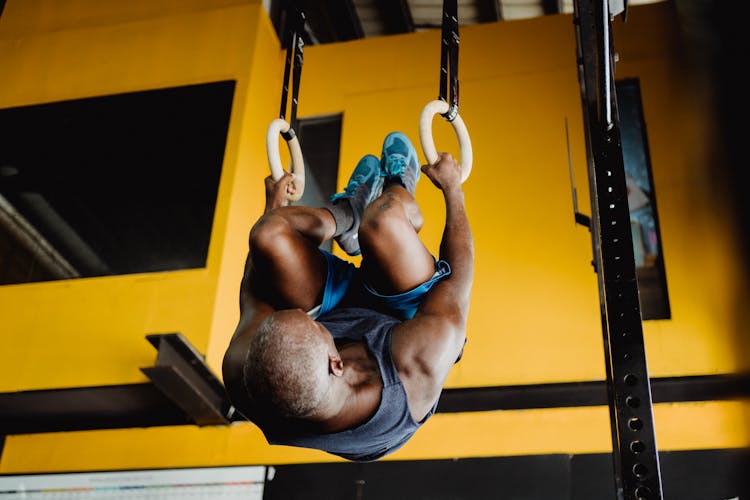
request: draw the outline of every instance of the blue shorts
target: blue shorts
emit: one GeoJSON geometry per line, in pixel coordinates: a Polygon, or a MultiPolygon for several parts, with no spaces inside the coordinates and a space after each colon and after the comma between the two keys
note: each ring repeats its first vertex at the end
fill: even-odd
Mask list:
{"type": "Polygon", "coordinates": [[[327,275],[323,299],[319,310],[315,311],[314,319],[331,310],[343,301],[347,305],[367,307],[389,313],[401,319],[410,319],[414,317],[423,298],[437,282],[449,276],[451,272],[449,264],[445,260],[435,261],[435,273],[429,280],[414,288],[403,293],[392,295],[384,295],[377,292],[360,278],[360,270],[351,263],[343,260],[329,252],[321,250],[327,261],[327,275]]]}

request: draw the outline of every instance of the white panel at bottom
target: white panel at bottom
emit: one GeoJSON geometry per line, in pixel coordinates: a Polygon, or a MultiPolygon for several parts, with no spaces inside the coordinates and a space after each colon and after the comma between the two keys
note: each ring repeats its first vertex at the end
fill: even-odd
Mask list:
{"type": "Polygon", "coordinates": [[[0,500],[32,499],[51,500],[138,499],[161,500],[262,500],[266,467],[260,466],[243,467],[222,467],[105,472],[21,475],[0,476],[0,500]]]}

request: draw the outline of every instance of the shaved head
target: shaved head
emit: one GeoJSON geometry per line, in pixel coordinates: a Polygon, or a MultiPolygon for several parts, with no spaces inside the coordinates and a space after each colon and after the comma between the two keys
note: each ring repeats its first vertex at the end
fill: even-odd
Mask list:
{"type": "Polygon", "coordinates": [[[328,389],[328,356],[330,344],[312,319],[300,310],[288,310],[275,313],[262,322],[249,348],[243,368],[243,379],[249,397],[272,412],[284,417],[301,418],[309,415],[321,404],[328,389]]]}

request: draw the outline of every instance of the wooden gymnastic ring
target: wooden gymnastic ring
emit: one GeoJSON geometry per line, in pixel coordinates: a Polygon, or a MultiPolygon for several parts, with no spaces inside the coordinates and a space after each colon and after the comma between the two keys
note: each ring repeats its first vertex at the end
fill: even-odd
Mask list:
{"type": "MultiPolygon", "coordinates": [[[[423,110],[420,117],[420,139],[423,151],[428,164],[433,165],[437,162],[438,156],[432,135],[432,121],[435,114],[446,114],[449,110],[449,106],[447,102],[443,100],[433,100],[428,103],[423,110]]],[[[460,115],[457,113],[451,123],[459,141],[461,160],[459,165],[461,169],[462,177],[461,181],[464,182],[468,177],[471,171],[473,158],[473,154],[471,142],[467,129],[460,115]]]]}
{"type": "Polygon", "coordinates": [[[292,184],[292,192],[287,194],[287,198],[290,202],[299,200],[302,196],[304,191],[305,177],[304,161],[299,140],[288,122],[281,118],[277,118],[272,121],[268,129],[266,143],[268,160],[273,180],[277,182],[284,174],[284,170],[281,163],[279,148],[279,135],[292,136],[286,140],[289,150],[291,158],[291,163],[290,172],[294,174],[294,180],[292,184]]]}

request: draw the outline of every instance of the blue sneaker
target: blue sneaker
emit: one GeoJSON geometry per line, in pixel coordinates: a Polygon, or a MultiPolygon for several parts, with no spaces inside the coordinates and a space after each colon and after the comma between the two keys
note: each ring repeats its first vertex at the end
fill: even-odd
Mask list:
{"type": "Polygon", "coordinates": [[[419,179],[421,171],[416,151],[409,139],[405,134],[398,132],[392,132],[386,136],[384,141],[381,160],[382,175],[388,182],[396,177],[410,193],[414,195],[417,182],[419,179]]]}
{"type": "Polygon", "coordinates": [[[354,222],[350,229],[335,238],[340,247],[349,255],[355,256],[360,254],[360,250],[358,238],[358,232],[362,214],[365,208],[382,193],[383,179],[380,172],[381,168],[380,160],[373,155],[366,155],[359,162],[355,168],[343,192],[335,194],[331,197],[331,203],[343,199],[347,199],[351,205],[354,222]]]}

